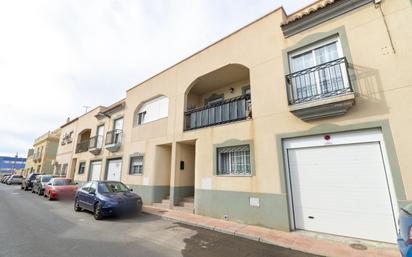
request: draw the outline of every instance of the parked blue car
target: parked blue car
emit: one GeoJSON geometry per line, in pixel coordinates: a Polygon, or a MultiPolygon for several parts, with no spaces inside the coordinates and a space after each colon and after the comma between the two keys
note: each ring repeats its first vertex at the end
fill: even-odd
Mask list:
{"type": "Polygon", "coordinates": [[[74,202],[74,210],[78,212],[84,209],[93,212],[95,220],[99,220],[107,216],[112,216],[135,215],[141,211],[143,203],[141,197],[136,194],[131,192],[132,190],[122,183],[117,181],[91,181],[86,183],[76,191],[74,202]]]}
{"type": "Polygon", "coordinates": [[[412,204],[409,204],[402,208],[401,209],[399,215],[399,230],[397,243],[403,257],[412,257],[412,204]]]}

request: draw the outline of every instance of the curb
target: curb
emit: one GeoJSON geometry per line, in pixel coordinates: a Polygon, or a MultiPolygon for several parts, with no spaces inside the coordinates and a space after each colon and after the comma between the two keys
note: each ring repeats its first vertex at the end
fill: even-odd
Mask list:
{"type": "MultiPolygon", "coordinates": [[[[164,214],[159,213],[142,210],[142,212],[147,214],[154,215],[158,216],[165,220],[174,221],[183,224],[192,226],[209,230],[214,231],[225,234],[234,236],[235,237],[247,239],[267,244],[292,250],[315,255],[319,256],[330,257],[335,257],[333,256],[321,255],[318,253],[311,252],[307,251],[303,251],[302,249],[298,249],[288,246],[277,244],[269,240],[265,240],[265,239],[258,236],[251,235],[244,233],[238,232],[239,228],[234,231],[220,228],[204,224],[201,224],[193,222],[182,220],[175,218],[162,215],[164,214]]],[[[240,228],[240,229],[246,226],[246,225],[240,228]]]]}

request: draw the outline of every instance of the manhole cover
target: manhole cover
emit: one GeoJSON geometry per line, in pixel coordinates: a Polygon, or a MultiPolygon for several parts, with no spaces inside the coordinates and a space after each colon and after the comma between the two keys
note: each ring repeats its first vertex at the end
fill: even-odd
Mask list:
{"type": "Polygon", "coordinates": [[[354,248],[352,249],[361,250],[367,250],[367,247],[364,245],[356,243],[352,244],[350,244],[350,247],[354,248]]]}

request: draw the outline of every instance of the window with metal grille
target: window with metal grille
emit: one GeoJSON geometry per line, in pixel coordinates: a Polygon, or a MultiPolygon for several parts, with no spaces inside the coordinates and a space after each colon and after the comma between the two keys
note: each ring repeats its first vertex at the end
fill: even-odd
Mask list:
{"type": "Polygon", "coordinates": [[[230,176],[247,175],[251,175],[250,154],[250,145],[238,145],[240,146],[222,147],[217,149],[217,175],[226,175],[230,176]]]}
{"type": "Polygon", "coordinates": [[[130,165],[129,174],[134,175],[139,174],[139,175],[143,173],[143,164],[144,156],[142,155],[138,155],[140,156],[134,156],[130,158],[130,165]]]}

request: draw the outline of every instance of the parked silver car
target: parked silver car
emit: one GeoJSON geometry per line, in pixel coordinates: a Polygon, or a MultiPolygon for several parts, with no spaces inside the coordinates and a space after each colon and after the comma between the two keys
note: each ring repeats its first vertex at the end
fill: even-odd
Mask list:
{"type": "Polygon", "coordinates": [[[6,183],[9,185],[15,184],[19,184],[20,185],[22,183],[23,177],[24,176],[20,175],[15,174],[15,175],[10,176],[7,181],[6,183]]]}

